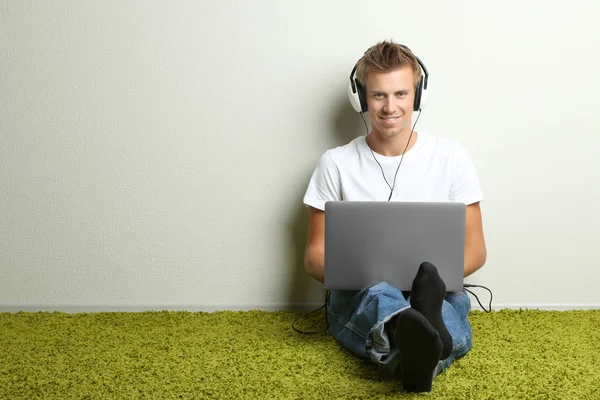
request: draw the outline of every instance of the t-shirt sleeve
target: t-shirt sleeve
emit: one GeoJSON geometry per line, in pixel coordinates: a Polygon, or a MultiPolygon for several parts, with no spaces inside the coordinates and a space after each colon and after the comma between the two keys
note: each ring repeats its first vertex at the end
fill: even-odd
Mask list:
{"type": "Polygon", "coordinates": [[[340,178],[339,172],[328,150],[321,157],[314,171],[305,194],[303,201],[306,206],[311,206],[320,210],[324,210],[326,201],[342,201],[340,178]]]}
{"type": "Polygon", "coordinates": [[[483,200],[483,196],[478,177],[474,166],[465,148],[458,143],[454,152],[452,161],[453,177],[450,192],[449,200],[463,202],[466,206],[483,200]]]}

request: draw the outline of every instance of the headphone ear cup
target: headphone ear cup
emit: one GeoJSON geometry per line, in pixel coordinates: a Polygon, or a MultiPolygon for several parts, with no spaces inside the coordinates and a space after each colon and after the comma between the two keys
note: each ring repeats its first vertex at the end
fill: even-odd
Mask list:
{"type": "Polygon", "coordinates": [[[356,112],[367,112],[368,108],[365,95],[364,88],[357,79],[353,79],[355,90],[353,88],[352,81],[348,86],[348,93],[349,99],[353,107],[356,112]]]}
{"type": "Polygon", "coordinates": [[[421,101],[422,97],[422,95],[423,77],[421,77],[417,86],[417,88],[415,92],[415,96],[414,100],[413,111],[419,111],[422,107],[421,101]]]}
{"type": "Polygon", "coordinates": [[[424,78],[422,75],[418,85],[418,88],[415,94],[415,101],[413,109],[414,111],[418,111],[424,109],[427,103],[429,92],[429,88],[425,89],[424,86],[424,78]]]}
{"type": "Polygon", "coordinates": [[[420,108],[421,110],[425,108],[427,103],[429,92],[429,88],[426,89],[422,88],[421,87],[420,94],[420,108]]]}
{"type": "Polygon", "coordinates": [[[357,86],[355,91],[351,82],[348,85],[348,96],[351,103],[353,107],[356,112],[360,112],[362,111],[362,107],[361,100],[359,94],[359,90],[357,86]]]}
{"type": "Polygon", "coordinates": [[[355,80],[356,84],[362,112],[366,112],[368,111],[368,107],[366,99],[365,91],[363,85],[357,80],[355,80]]]}

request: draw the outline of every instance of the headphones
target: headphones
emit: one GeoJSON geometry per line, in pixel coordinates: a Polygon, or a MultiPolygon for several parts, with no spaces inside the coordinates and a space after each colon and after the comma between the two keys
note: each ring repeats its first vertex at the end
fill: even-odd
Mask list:
{"type": "MultiPolygon", "coordinates": [[[[368,111],[368,109],[364,86],[360,83],[356,77],[356,73],[358,65],[362,58],[356,63],[350,75],[350,82],[348,86],[348,95],[353,108],[358,112],[363,113],[368,111]]],[[[413,111],[418,111],[424,108],[428,95],[428,82],[429,74],[424,64],[407,46],[400,44],[400,46],[407,50],[415,57],[421,68],[421,76],[417,85],[415,95],[413,107],[413,111]]]]}

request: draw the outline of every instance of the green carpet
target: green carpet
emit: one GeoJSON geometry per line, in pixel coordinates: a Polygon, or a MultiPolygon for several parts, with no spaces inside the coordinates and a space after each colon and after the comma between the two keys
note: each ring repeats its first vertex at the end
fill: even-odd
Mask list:
{"type": "MultiPolygon", "coordinates": [[[[58,313],[0,313],[0,399],[275,399],[404,398],[459,399],[600,399],[600,310],[557,312],[531,310],[490,312],[472,311],[471,318],[474,336],[474,348],[435,379],[432,392],[427,394],[405,394],[398,381],[381,378],[376,366],[345,351],[327,334],[303,335],[294,331],[290,325],[302,312],[218,312],[212,313],[166,312],[70,314],[58,313]]],[[[320,330],[325,326],[324,316],[320,313],[297,323],[296,327],[306,330],[320,330]]]]}

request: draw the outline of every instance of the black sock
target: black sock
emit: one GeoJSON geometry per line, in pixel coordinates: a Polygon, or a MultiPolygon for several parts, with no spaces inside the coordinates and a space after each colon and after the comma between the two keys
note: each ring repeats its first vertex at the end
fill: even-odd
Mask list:
{"type": "Polygon", "coordinates": [[[441,359],[445,359],[451,354],[453,346],[452,338],[442,318],[442,305],[446,292],[446,287],[435,266],[428,262],[424,262],[420,266],[412,285],[411,297],[410,302],[411,306],[422,314],[438,332],[443,345],[443,350],[441,354],[441,359]]]}
{"type": "Polygon", "coordinates": [[[422,314],[411,308],[405,310],[399,315],[394,336],[395,341],[399,350],[400,363],[398,369],[401,380],[405,391],[410,392],[430,392],[432,387],[434,369],[438,363],[443,346],[438,333],[422,314]]]}

